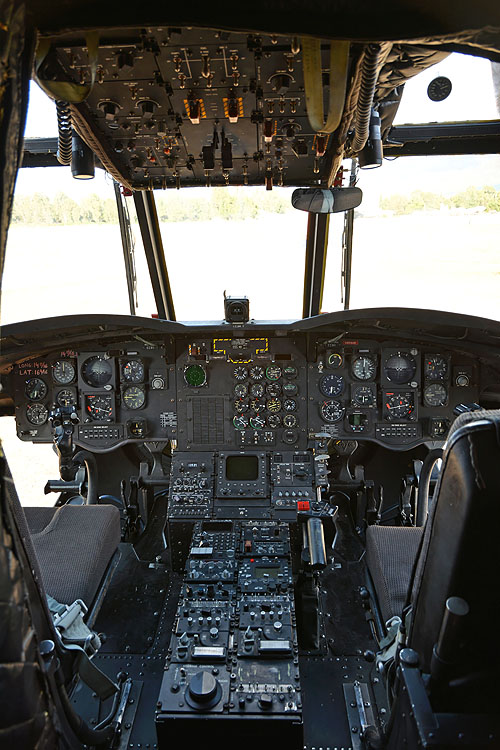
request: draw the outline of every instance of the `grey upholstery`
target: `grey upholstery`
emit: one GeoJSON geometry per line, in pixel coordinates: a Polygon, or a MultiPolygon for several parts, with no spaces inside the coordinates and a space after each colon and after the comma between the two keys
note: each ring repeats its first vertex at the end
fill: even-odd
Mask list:
{"type": "MultiPolygon", "coordinates": [[[[406,599],[414,564],[421,548],[413,585],[412,600],[416,599],[416,593],[419,588],[433,527],[438,500],[432,504],[427,524],[423,527],[406,527],[368,526],[366,540],[366,559],[369,571],[373,581],[382,617],[387,620],[394,615],[400,615],[406,599]]],[[[473,412],[467,412],[457,417],[450,428],[447,445],[453,442],[454,437],[460,429],[468,424],[488,420],[498,421],[500,417],[500,410],[478,410],[473,412]]],[[[443,470],[434,496],[440,497],[443,475],[443,470]]],[[[452,493],[456,492],[458,484],[454,481],[452,493]]]]}
{"type": "Polygon", "coordinates": [[[366,560],[375,588],[382,617],[386,621],[394,615],[401,615],[408,591],[412,571],[423,534],[423,527],[408,527],[368,526],[366,540],[366,560]]]}
{"type": "Polygon", "coordinates": [[[70,604],[79,597],[89,606],[92,602],[109,563],[120,541],[120,516],[116,507],[109,505],[89,505],[77,506],[67,505],[58,509],[54,508],[24,507],[24,511],[42,578],[45,591],[58,601],[65,604],[70,604]]]}

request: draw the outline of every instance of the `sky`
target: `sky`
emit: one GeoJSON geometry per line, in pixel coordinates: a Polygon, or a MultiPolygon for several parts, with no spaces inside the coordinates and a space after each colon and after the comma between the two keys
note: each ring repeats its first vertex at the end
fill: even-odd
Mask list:
{"type": "MultiPolygon", "coordinates": [[[[458,54],[452,54],[442,62],[417,75],[406,84],[404,95],[394,123],[439,122],[473,119],[495,119],[500,116],[497,111],[490,62],[486,59],[458,54]],[[449,77],[452,82],[452,92],[444,102],[434,103],[427,96],[427,86],[432,79],[441,75],[449,77]]],[[[382,168],[361,173],[360,183],[373,197],[371,202],[378,201],[378,193],[411,192],[414,188],[446,193],[456,192],[472,184],[500,186],[500,156],[478,158],[430,157],[408,159],[386,160],[382,168]]],[[[100,170],[96,170],[96,179],[89,181],[73,180],[69,166],[54,168],[20,170],[16,189],[19,194],[43,192],[51,196],[61,191],[80,202],[89,192],[112,198],[112,180],[100,170]]],[[[47,97],[36,84],[32,82],[25,137],[45,137],[57,135],[57,122],[54,102],[47,97]]],[[[245,188],[245,195],[249,190],[260,191],[264,188],[245,188]]]]}

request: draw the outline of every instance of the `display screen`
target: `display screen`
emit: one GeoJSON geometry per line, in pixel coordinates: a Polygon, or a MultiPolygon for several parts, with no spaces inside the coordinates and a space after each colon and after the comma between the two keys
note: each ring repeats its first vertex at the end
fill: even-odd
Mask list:
{"type": "Polygon", "coordinates": [[[237,455],[235,456],[227,456],[226,461],[226,479],[234,481],[254,481],[258,479],[258,456],[237,455]]]}
{"type": "Polygon", "coordinates": [[[279,567],[263,567],[257,566],[254,570],[254,574],[257,579],[261,578],[268,577],[276,578],[279,572],[279,567]]]}

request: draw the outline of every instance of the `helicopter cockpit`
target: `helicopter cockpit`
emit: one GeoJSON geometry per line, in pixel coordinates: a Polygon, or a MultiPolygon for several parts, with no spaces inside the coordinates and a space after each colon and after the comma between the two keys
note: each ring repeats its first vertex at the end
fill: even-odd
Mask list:
{"type": "Polygon", "coordinates": [[[2,322],[0,363],[3,454],[0,526],[2,746],[29,748],[168,748],[172,742],[215,748],[285,745],[294,750],[498,747],[498,659],[493,634],[498,615],[496,572],[500,387],[497,238],[500,221],[499,9],[486,0],[474,9],[459,3],[455,12],[424,1],[421,9],[317,8],[297,2],[284,13],[279,2],[254,3],[251,22],[236,8],[170,9],[75,3],[13,3],[0,36],[5,75],[0,136],[2,159],[2,322]],[[45,111],[51,115],[54,133],[40,132],[45,111]],[[77,198],[94,183],[100,193],[77,198]]]}

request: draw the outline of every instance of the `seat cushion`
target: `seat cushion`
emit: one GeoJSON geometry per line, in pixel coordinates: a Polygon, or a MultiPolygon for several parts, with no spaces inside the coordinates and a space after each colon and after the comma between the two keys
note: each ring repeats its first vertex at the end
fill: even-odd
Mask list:
{"type": "Polygon", "coordinates": [[[378,526],[368,526],[366,538],[366,560],[375,588],[382,617],[386,621],[395,615],[401,615],[407,595],[413,568],[418,552],[423,533],[423,527],[404,527],[378,526]]]}
{"type": "Polygon", "coordinates": [[[46,593],[62,603],[70,604],[77,599],[82,599],[87,606],[91,605],[107,567],[120,541],[120,514],[116,507],[109,505],[89,505],[77,506],[67,505],[57,509],[53,508],[25,507],[24,509],[33,544],[38,561],[46,593]]]}

